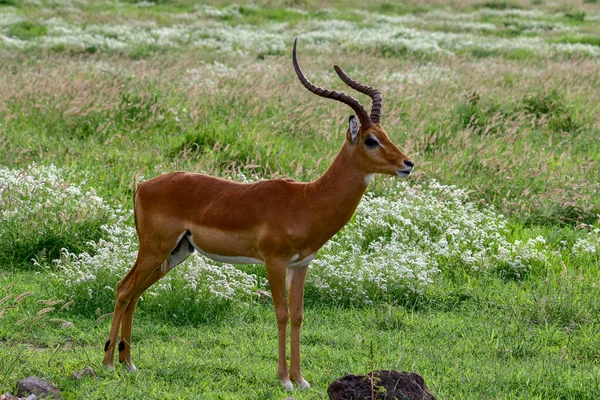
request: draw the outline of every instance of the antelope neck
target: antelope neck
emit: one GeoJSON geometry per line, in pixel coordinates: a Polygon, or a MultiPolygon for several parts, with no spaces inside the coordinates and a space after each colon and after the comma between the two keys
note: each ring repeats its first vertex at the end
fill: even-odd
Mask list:
{"type": "Polygon", "coordinates": [[[309,190],[313,201],[311,205],[313,210],[319,213],[321,219],[329,222],[328,224],[331,230],[335,230],[332,235],[342,228],[352,216],[360,201],[367,187],[368,181],[366,178],[369,174],[358,167],[353,159],[351,152],[351,145],[345,142],[342,148],[326,172],[319,178],[309,184],[309,190]]]}

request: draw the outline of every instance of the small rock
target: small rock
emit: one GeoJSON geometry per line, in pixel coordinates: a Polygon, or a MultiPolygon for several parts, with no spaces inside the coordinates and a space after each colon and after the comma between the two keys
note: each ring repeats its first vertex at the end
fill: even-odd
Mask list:
{"type": "Polygon", "coordinates": [[[90,366],[86,366],[82,371],[74,371],[72,375],[73,379],[79,379],[85,376],[90,376],[97,379],[97,375],[94,370],[90,366]]]}
{"type": "Polygon", "coordinates": [[[394,399],[403,400],[436,400],[434,396],[428,390],[422,377],[415,373],[400,372],[391,370],[384,370],[380,371],[373,371],[373,388],[371,382],[371,374],[367,375],[347,375],[342,378],[335,381],[329,385],[327,392],[331,400],[367,400],[386,399],[390,400],[394,399]],[[374,392],[375,396],[371,396],[374,392]]]}
{"type": "Polygon", "coordinates": [[[25,397],[31,394],[36,395],[37,398],[53,398],[62,400],[61,394],[58,388],[37,377],[29,377],[19,381],[17,384],[17,397],[25,397]]]}
{"type": "Polygon", "coordinates": [[[9,393],[5,393],[1,395],[0,396],[0,400],[16,400],[16,397],[9,393]]]}

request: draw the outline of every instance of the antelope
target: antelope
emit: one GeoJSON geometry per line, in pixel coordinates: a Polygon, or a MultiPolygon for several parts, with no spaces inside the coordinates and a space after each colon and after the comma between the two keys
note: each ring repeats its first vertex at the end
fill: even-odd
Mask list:
{"type": "Polygon", "coordinates": [[[201,174],[185,172],[168,173],[141,183],[134,194],[134,211],[139,247],[137,258],[132,268],[117,285],[115,308],[108,339],[105,345],[103,364],[110,369],[114,368],[114,351],[120,326],[119,361],[132,371],[137,370],[131,359],[132,321],[137,302],[146,290],[195,251],[215,261],[242,264],[265,264],[276,316],[278,335],[278,357],[277,376],[285,389],[293,390],[293,382],[301,389],[311,387],[301,374],[300,361],[300,334],[303,317],[304,287],[308,266],[322,246],[348,222],[358,205],[374,173],[407,177],[413,169],[413,162],[392,143],[380,123],[382,96],[378,90],[354,81],[338,66],[333,66],[340,79],[354,90],[372,97],[372,107],[370,115],[356,99],[342,92],[328,90],[314,85],[305,77],[299,66],[296,55],[296,39],[293,46],[292,59],[296,75],[305,88],[316,95],[341,102],[349,106],[356,114],[349,117],[345,140],[341,149],[326,172],[314,181],[306,183],[283,179],[266,180],[248,184],[235,182],[201,174]],[[291,323],[291,352],[289,373],[286,358],[287,322],[291,323]]]}

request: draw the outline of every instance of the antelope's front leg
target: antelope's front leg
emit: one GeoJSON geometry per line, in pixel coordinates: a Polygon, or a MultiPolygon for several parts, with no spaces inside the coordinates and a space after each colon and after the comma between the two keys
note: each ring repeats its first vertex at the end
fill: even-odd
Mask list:
{"type": "Polygon", "coordinates": [[[289,314],[286,296],[286,282],[287,260],[266,260],[266,266],[268,279],[271,290],[274,305],[278,328],[278,363],[277,374],[282,385],[287,390],[292,390],[293,386],[289,378],[286,357],[286,337],[289,314]]]}
{"type": "Polygon", "coordinates": [[[288,270],[291,276],[289,287],[290,317],[291,323],[291,348],[290,371],[290,379],[296,383],[300,389],[305,389],[310,387],[309,383],[302,377],[300,366],[300,335],[303,318],[304,286],[308,267],[302,267],[288,270]]]}

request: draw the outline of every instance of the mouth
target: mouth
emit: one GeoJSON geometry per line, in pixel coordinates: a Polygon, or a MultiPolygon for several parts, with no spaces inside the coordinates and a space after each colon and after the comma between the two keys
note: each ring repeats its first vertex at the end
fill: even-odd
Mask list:
{"type": "Polygon", "coordinates": [[[396,170],[396,175],[403,178],[408,177],[410,174],[412,169],[407,169],[405,170],[396,170]]]}

